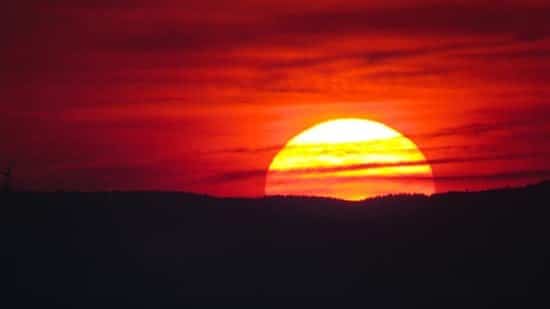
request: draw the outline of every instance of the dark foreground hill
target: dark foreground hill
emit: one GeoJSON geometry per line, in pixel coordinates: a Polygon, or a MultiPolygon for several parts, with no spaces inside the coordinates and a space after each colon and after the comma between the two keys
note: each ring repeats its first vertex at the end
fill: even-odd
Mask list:
{"type": "Polygon", "coordinates": [[[16,193],[0,195],[3,297],[3,308],[52,306],[58,308],[144,307],[155,308],[176,305],[187,308],[266,307],[314,307],[327,304],[333,307],[388,308],[499,308],[507,305],[521,308],[548,307],[550,248],[550,182],[523,188],[471,193],[451,193],[432,196],[394,196],[354,204],[333,200],[300,198],[222,199],[176,193],[16,193]]]}

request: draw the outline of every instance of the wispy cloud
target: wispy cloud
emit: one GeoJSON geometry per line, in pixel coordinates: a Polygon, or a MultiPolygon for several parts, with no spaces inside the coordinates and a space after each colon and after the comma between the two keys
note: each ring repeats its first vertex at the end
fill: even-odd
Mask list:
{"type": "MultiPolygon", "coordinates": [[[[497,161],[520,160],[549,157],[550,153],[512,153],[508,154],[483,156],[457,157],[451,157],[422,161],[408,161],[390,162],[354,164],[339,166],[318,167],[308,168],[299,168],[288,170],[269,171],[273,173],[292,178],[293,175],[320,175],[346,171],[366,170],[379,168],[398,167],[422,166],[427,165],[432,166],[446,164],[497,161]]],[[[205,182],[222,182],[239,181],[252,178],[265,177],[267,172],[264,168],[263,169],[249,170],[227,172],[221,173],[203,180],[205,182]]],[[[347,177],[358,177],[393,178],[398,177],[413,178],[419,176],[395,175],[371,175],[367,176],[360,175],[356,176],[337,176],[343,180],[347,177]]],[[[483,177],[491,177],[488,175],[483,175],[483,177]]]]}

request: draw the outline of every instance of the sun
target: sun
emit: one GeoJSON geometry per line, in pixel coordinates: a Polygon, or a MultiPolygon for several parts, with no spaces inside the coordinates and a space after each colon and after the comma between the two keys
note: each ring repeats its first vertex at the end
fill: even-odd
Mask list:
{"type": "Polygon", "coordinates": [[[349,200],[360,200],[371,197],[399,193],[417,193],[430,194],[434,193],[432,170],[424,155],[412,141],[399,132],[381,123],[364,119],[349,118],[326,121],[305,130],[288,141],[273,159],[267,171],[265,190],[265,195],[291,195],[328,197],[349,200]]]}

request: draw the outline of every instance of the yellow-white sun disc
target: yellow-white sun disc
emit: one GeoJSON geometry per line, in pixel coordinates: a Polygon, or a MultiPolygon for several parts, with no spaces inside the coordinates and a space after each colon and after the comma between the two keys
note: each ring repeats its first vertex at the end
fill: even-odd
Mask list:
{"type": "Polygon", "coordinates": [[[358,200],[375,196],[400,193],[419,193],[430,194],[434,192],[432,170],[425,157],[416,145],[401,133],[381,123],[369,120],[350,118],[324,122],[307,129],[290,140],[275,157],[270,164],[266,178],[265,195],[292,195],[330,197],[351,200],[358,200]]]}

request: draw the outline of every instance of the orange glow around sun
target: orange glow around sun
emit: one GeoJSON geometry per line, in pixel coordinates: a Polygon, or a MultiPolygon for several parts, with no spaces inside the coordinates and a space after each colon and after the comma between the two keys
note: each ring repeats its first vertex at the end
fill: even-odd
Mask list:
{"type": "Polygon", "coordinates": [[[381,123],[363,119],[338,119],[318,124],[304,131],[291,139],[272,161],[268,170],[265,188],[266,195],[289,195],[329,197],[350,200],[360,200],[371,197],[397,193],[417,193],[432,194],[434,190],[432,171],[423,154],[412,141],[397,131],[381,123]]]}

